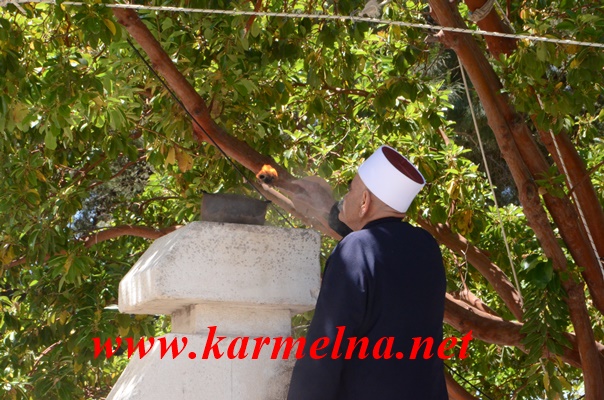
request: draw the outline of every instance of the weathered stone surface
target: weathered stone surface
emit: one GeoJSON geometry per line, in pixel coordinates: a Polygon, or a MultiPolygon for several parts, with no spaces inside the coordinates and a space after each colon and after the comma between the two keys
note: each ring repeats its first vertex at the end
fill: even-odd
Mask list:
{"type": "Polygon", "coordinates": [[[119,287],[119,310],[124,313],[169,314],[188,305],[218,302],[245,306],[254,305],[273,308],[288,309],[299,312],[314,308],[320,280],[319,261],[320,238],[318,233],[310,230],[287,229],[263,226],[207,222],[194,222],[156,240],[122,280],[119,287]]]}

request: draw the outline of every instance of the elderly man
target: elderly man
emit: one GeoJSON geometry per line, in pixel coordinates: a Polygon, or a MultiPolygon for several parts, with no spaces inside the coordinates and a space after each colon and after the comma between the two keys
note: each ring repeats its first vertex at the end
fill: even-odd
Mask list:
{"type": "Polygon", "coordinates": [[[305,356],[296,362],[288,395],[288,400],[373,400],[443,400],[448,398],[444,379],[443,362],[435,354],[435,349],[424,352],[432,340],[436,347],[441,343],[445,290],[445,275],[440,250],[434,238],[427,232],[402,221],[411,202],[425,184],[424,178],[409,161],[392,148],[383,145],[362,164],[341,204],[339,218],[353,231],[338,244],[327,262],[314,316],[308,331],[305,356]],[[319,353],[323,358],[309,356],[309,350],[312,343],[319,341],[324,346],[319,353]],[[420,337],[424,346],[420,351],[412,349],[420,337]]]}

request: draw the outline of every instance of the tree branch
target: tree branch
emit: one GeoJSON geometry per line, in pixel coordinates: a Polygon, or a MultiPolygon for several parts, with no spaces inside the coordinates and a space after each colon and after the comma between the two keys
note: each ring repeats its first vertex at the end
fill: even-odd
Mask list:
{"type": "MultiPolygon", "coordinates": [[[[251,15],[246,23],[244,32],[247,35],[252,26],[254,21],[256,17],[256,15],[251,15]]],[[[254,12],[258,12],[261,9],[262,5],[262,0],[256,0],[254,7],[254,12]]],[[[254,3],[254,1],[250,0],[250,2],[254,3]]]]}
{"type": "Polygon", "coordinates": [[[496,265],[479,249],[470,243],[466,238],[459,234],[453,232],[447,225],[441,224],[432,225],[430,222],[420,217],[415,220],[421,227],[429,232],[442,244],[463,257],[483,275],[499,295],[512,313],[518,320],[522,320],[523,314],[523,306],[521,296],[502,270],[496,265]]]}
{"type": "MultiPolygon", "coordinates": [[[[498,59],[501,54],[509,55],[516,49],[517,43],[517,39],[497,37],[489,35],[484,36],[488,49],[492,53],[494,57],[498,59]]],[[[481,20],[476,22],[479,28],[483,30],[496,32],[509,33],[513,33],[510,26],[503,22],[499,16],[495,8],[494,8],[481,20]]],[[[486,0],[465,0],[465,2],[471,12],[473,12],[485,5],[486,0]]]]}
{"type": "MultiPolygon", "coordinates": [[[[597,254],[604,255],[604,210],[599,201],[591,180],[583,179],[588,175],[582,160],[565,131],[554,135],[539,128],[535,121],[534,114],[531,118],[539,134],[541,140],[565,176],[567,185],[571,192],[576,189],[575,199],[576,203],[574,208],[568,198],[560,199],[548,193],[543,198],[573,258],[583,268],[582,275],[587,284],[595,306],[604,313],[604,278],[601,272],[604,259],[598,259],[597,254]],[[578,215],[579,206],[587,217],[584,226],[578,215]],[[586,229],[590,230],[595,248],[595,253],[588,239],[586,229]]],[[[518,143],[521,150],[525,150],[522,156],[535,178],[546,172],[549,165],[537,147],[526,125],[518,123],[513,131],[514,138],[518,143]]],[[[478,25],[483,29],[499,32],[509,32],[508,28],[501,20],[497,12],[492,12],[478,25]]],[[[577,285],[572,285],[571,291],[574,295],[574,299],[569,298],[568,301],[584,301],[585,299],[577,285]]],[[[471,11],[483,5],[485,0],[465,0],[471,11]]],[[[505,53],[509,54],[517,48],[517,41],[507,41],[505,53]]],[[[507,119],[516,118],[512,109],[503,107],[507,119]]],[[[586,322],[588,316],[580,321],[587,331],[592,331],[586,322]]],[[[489,49],[495,57],[499,57],[500,53],[489,44],[489,49]]],[[[541,105],[541,100],[533,88],[530,88],[537,102],[541,105]]],[[[577,314],[587,314],[582,310],[577,310],[577,314]]],[[[486,37],[487,43],[495,38],[486,37]]]]}
{"type": "MultiPolygon", "coordinates": [[[[604,210],[600,203],[596,192],[592,183],[583,161],[576,150],[566,132],[560,132],[553,136],[548,132],[538,129],[541,140],[548,150],[558,166],[566,165],[566,173],[565,176],[567,184],[572,196],[573,191],[576,201],[576,207],[581,207],[585,220],[587,226],[592,236],[596,250],[600,257],[604,257],[604,210]],[[560,150],[561,159],[556,148],[556,147],[560,150]]],[[[588,271],[586,269],[584,276],[586,282],[592,282],[594,273],[601,276],[601,272],[595,268],[588,271]]],[[[597,260],[595,262],[604,263],[604,260],[597,260]]],[[[564,173],[564,168],[560,170],[564,173]]]]}
{"type": "Polygon", "coordinates": [[[186,79],[178,70],[152,34],[140,19],[134,10],[114,8],[113,12],[117,20],[130,34],[148,55],[153,66],[180,99],[184,106],[194,119],[193,127],[198,140],[207,142],[223,150],[228,155],[248,169],[256,173],[260,171],[263,165],[270,165],[278,172],[279,178],[273,183],[280,187],[286,187],[293,178],[289,172],[279,165],[270,157],[259,154],[245,142],[233,137],[215,123],[205,102],[186,79]]]}
{"type": "MultiPolygon", "coordinates": [[[[526,336],[520,332],[523,325],[522,323],[503,320],[502,318],[496,317],[472,307],[462,301],[454,299],[450,294],[446,294],[447,300],[445,304],[445,322],[462,333],[466,333],[472,330],[472,337],[481,340],[485,342],[503,346],[511,346],[516,347],[525,352],[527,351],[521,340],[526,336]]],[[[582,368],[581,358],[575,346],[573,349],[565,348],[563,354],[559,356],[563,361],[577,368],[582,368]]],[[[543,352],[543,357],[555,359],[556,355],[551,353],[544,347],[543,352]]],[[[600,345],[600,351],[604,350],[604,346],[600,345]]],[[[595,341],[593,347],[597,349],[595,341]]],[[[599,360],[597,366],[600,371],[599,360]]]]}
{"type": "Polygon", "coordinates": [[[148,156],[144,155],[143,155],[136,160],[127,162],[119,171],[106,180],[93,183],[88,187],[89,190],[104,183],[117,177],[123,174],[130,166],[134,165],[143,160],[148,156]]]}
{"type": "Polygon", "coordinates": [[[262,184],[259,190],[266,198],[279,206],[284,210],[303,222],[305,225],[313,227],[318,230],[339,241],[342,237],[330,227],[327,221],[323,218],[315,218],[300,212],[292,201],[281,193],[272,188],[266,184],[262,184]]]}
{"type": "Polygon", "coordinates": [[[484,302],[468,289],[462,289],[464,290],[456,291],[451,293],[452,297],[467,304],[472,307],[491,315],[500,318],[500,315],[495,312],[494,310],[487,306],[484,302]]]}
{"type": "Polygon", "coordinates": [[[75,185],[79,185],[79,184],[87,175],[87,174],[102,162],[106,159],[106,154],[101,154],[103,155],[100,155],[98,160],[92,163],[87,164],[86,166],[76,173],[76,175],[80,175],[79,176],[74,184],[75,185]]]}
{"type": "Polygon", "coordinates": [[[143,226],[125,225],[118,226],[102,230],[88,236],[84,239],[82,241],[87,248],[104,241],[123,236],[134,236],[153,240],[158,238],[179,228],[180,226],[178,225],[160,229],[156,229],[143,226]]]}
{"type": "Polygon", "coordinates": [[[32,376],[33,374],[36,370],[42,358],[43,357],[50,352],[54,348],[58,345],[59,345],[64,341],[60,340],[45,348],[36,359],[33,366],[28,374],[28,376],[32,376]]]}
{"type": "Polygon", "coordinates": [[[449,373],[445,373],[445,376],[449,398],[449,400],[479,400],[474,396],[473,396],[464,389],[449,373]]]}
{"type": "MultiPolygon", "coordinates": [[[[177,225],[160,229],[156,229],[144,226],[126,225],[121,225],[114,227],[105,229],[87,236],[81,240],[85,247],[89,248],[98,243],[108,240],[123,236],[132,236],[150,239],[156,239],[179,228],[181,226],[177,225]]],[[[7,269],[28,263],[27,262],[27,257],[22,257],[9,263],[5,268],[7,269]]],[[[61,255],[67,253],[63,251],[54,255],[61,255]]],[[[47,254],[45,261],[52,257],[47,254]]]]}
{"type": "MultiPolygon", "coordinates": [[[[350,88],[350,89],[335,87],[329,85],[325,83],[322,83],[320,90],[330,91],[334,92],[338,94],[355,95],[359,96],[366,97],[370,96],[370,92],[362,89],[358,89],[350,88]]],[[[291,85],[294,87],[307,87],[308,85],[307,83],[299,82],[295,82],[291,85]]]]}

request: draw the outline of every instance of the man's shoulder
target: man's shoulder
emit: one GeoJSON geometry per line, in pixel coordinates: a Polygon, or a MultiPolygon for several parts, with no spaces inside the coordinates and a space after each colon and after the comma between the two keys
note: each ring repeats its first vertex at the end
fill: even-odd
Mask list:
{"type": "Polygon", "coordinates": [[[333,252],[335,254],[350,250],[357,247],[364,242],[364,237],[361,233],[361,231],[356,231],[350,233],[343,238],[336,246],[333,252]]]}
{"type": "Polygon", "coordinates": [[[337,248],[348,248],[362,246],[366,246],[370,242],[372,234],[368,229],[364,229],[356,231],[350,233],[341,240],[338,244],[337,248]]]}
{"type": "Polygon", "coordinates": [[[396,222],[394,223],[389,223],[374,225],[361,230],[352,232],[341,240],[336,249],[339,251],[350,251],[353,249],[364,249],[371,248],[382,245],[391,245],[392,241],[399,242],[401,241],[405,243],[438,248],[438,244],[435,238],[427,231],[421,227],[412,225],[407,222],[396,222]]]}

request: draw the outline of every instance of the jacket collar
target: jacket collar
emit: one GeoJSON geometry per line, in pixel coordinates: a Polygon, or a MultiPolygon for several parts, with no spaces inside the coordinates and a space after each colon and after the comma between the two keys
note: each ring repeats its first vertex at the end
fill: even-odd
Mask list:
{"type": "Polygon", "coordinates": [[[368,222],[362,229],[366,229],[379,224],[390,222],[402,222],[402,219],[397,217],[385,217],[368,222]]]}

